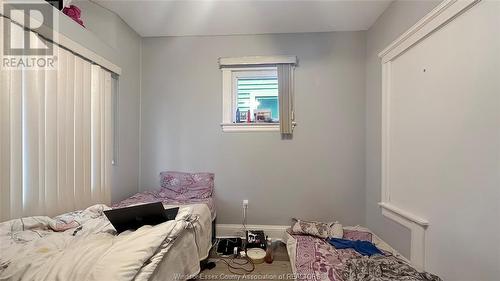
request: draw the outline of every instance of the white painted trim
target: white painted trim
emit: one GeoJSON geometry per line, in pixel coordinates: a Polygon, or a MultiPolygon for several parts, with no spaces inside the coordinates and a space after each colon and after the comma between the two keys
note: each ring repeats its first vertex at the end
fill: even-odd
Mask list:
{"type": "Polygon", "coordinates": [[[390,170],[389,162],[390,156],[390,100],[388,96],[390,91],[391,79],[391,62],[383,63],[382,68],[382,140],[381,165],[382,169],[381,182],[381,202],[390,202],[389,183],[388,178],[390,170]]]}
{"type": "Polygon", "coordinates": [[[223,122],[230,123],[232,122],[233,102],[233,93],[232,70],[230,69],[223,69],[222,72],[222,95],[223,93],[222,102],[222,114],[223,114],[222,118],[223,122]]]}
{"type": "Polygon", "coordinates": [[[410,251],[410,260],[413,265],[419,270],[425,270],[425,252],[426,248],[425,241],[425,233],[426,227],[428,223],[424,226],[411,220],[406,216],[401,215],[400,209],[397,213],[393,210],[398,210],[398,208],[392,206],[388,207],[391,204],[378,203],[382,208],[382,215],[396,222],[409,229],[411,234],[410,251]]]}
{"type": "Polygon", "coordinates": [[[264,67],[222,68],[222,121],[221,126],[223,132],[271,132],[280,131],[280,127],[279,123],[234,123],[236,99],[235,95],[236,93],[236,82],[238,77],[243,77],[247,75],[250,75],[254,77],[263,76],[268,76],[272,74],[277,75],[277,71],[275,66],[264,67]]]}
{"type": "Polygon", "coordinates": [[[394,204],[379,202],[379,206],[386,210],[390,211],[408,220],[421,226],[426,227],[429,225],[429,221],[418,216],[410,213],[399,208],[393,205],[394,204]]]}
{"type": "Polygon", "coordinates": [[[242,71],[240,72],[249,71],[277,71],[277,67],[275,66],[248,66],[244,67],[225,67],[220,70],[224,71],[226,70],[235,71],[242,71]]]}
{"type": "Polygon", "coordinates": [[[382,65],[382,143],[381,200],[380,205],[382,214],[386,217],[408,228],[411,232],[411,247],[410,260],[418,269],[425,270],[425,231],[429,224],[427,220],[411,213],[392,203],[391,196],[390,176],[391,170],[390,160],[391,134],[391,96],[392,61],[442,27],[453,20],[465,11],[481,0],[445,0],[381,52],[379,54],[382,65]]]}
{"type": "Polygon", "coordinates": [[[236,99],[234,95],[236,91],[235,79],[234,74],[237,73],[250,72],[258,76],[258,72],[262,72],[267,73],[270,71],[276,71],[276,67],[249,67],[245,68],[223,68],[222,71],[222,109],[222,124],[229,124],[233,122],[235,116],[234,107],[236,103],[236,99]]]}
{"type": "Polygon", "coordinates": [[[59,33],[59,42],[54,42],[87,59],[94,63],[99,65],[118,75],[122,75],[122,69],[104,58],[100,56],[96,53],[86,48],[65,36],[59,33]]]}
{"type": "MultiPolygon", "coordinates": [[[[55,30],[44,25],[42,23],[39,19],[30,16],[31,23],[41,27],[34,32],[39,34],[44,37],[49,38],[55,43],[65,48],[94,63],[99,65],[116,74],[121,75],[122,71],[121,68],[112,63],[106,59],[102,57],[96,53],[79,44],[55,30]],[[52,32],[55,34],[42,34],[48,32],[52,32]]],[[[10,19],[14,22],[19,24],[24,22],[24,18],[23,18],[18,14],[13,14],[10,19]]],[[[65,16],[61,12],[54,8],[55,17],[60,16],[65,16]]],[[[8,18],[4,15],[2,1],[0,1],[1,8],[0,13],[3,17],[8,18]]]]}
{"type": "Polygon", "coordinates": [[[480,1],[481,0],[445,0],[403,34],[377,55],[382,59],[382,63],[392,60],[435,31],[439,29],[444,25],[453,20],[457,16],[464,11],[480,1]]]}
{"type": "Polygon", "coordinates": [[[280,131],[280,127],[279,123],[222,123],[221,125],[223,132],[254,132],[258,131],[269,132],[278,132],[280,131]]]}
{"type": "Polygon", "coordinates": [[[139,172],[138,170],[137,184],[137,188],[138,192],[144,191],[143,185],[141,184],[143,176],[142,169],[142,163],[143,157],[142,146],[143,142],[141,137],[143,130],[142,120],[143,112],[142,107],[143,109],[143,91],[142,93],[143,85],[142,83],[143,79],[143,61],[142,56],[143,44],[143,40],[140,40],[138,56],[139,58],[139,115],[139,122],[138,126],[139,130],[139,135],[138,139],[139,143],[138,155],[139,159],[138,164],[139,172]]]}
{"type": "Polygon", "coordinates": [[[258,65],[265,65],[288,64],[297,64],[297,56],[247,56],[243,57],[223,57],[219,58],[219,67],[232,66],[258,65]]]}
{"type": "MultiPolygon", "coordinates": [[[[266,235],[275,240],[283,241],[285,234],[286,229],[291,227],[287,225],[248,225],[245,227],[249,230],[263,230],[266,235]]],[[[240,224],[217,224],[216,229],[217,237],[219,238],[240,237],[244,237],[243,226],[240,224]]]]}

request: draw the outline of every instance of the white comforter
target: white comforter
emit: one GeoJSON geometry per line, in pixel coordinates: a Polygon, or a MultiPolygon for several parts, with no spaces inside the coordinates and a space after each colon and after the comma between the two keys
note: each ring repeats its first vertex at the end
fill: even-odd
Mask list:
{"type": "Polygon", "coordinates": [[[0,224],[0,280],[135,280],[144,281],[149,279],[154,269],[171,247],[175,239],[186,229],[191,227],[196,217],[192,216],[192,207],[185,207],[180,209],[176,219],[154,226],[145,226],[135,231],[124,232],[117,236],[113,228],[102,212],[109,208],[104,205],[95,205],[84,210],[70,213],[52,219],[48,217],[30,217],[8,221],[0,224]],[[78,226],[82,226],[81,230],[76,232],[78,226]]]}

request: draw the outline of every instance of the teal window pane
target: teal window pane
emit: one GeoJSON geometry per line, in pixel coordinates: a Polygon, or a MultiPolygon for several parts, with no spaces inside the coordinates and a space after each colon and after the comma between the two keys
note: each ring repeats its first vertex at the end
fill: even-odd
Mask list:
{"type": "Polygon", "coordinates": [[[277,96],[273,97],[256,97],[257,102],[258,100],[258,105],[257,110],[270,110],[272,115],[272,119],[275,120],[279,120],[279,115],[278,98],[277,96]]]}
{"type": "Polygon", "coordinates": [[[246,122],[246,117],[249,110],[250,112],[251,121],[254,122],[256,112],[258,111],[266,113],[266,122],[279,122],[278,84],[277,77],[257,77],[255,78],[239,78],[237,82],[237,108],[239,109],[241,122],[246,122]]]}

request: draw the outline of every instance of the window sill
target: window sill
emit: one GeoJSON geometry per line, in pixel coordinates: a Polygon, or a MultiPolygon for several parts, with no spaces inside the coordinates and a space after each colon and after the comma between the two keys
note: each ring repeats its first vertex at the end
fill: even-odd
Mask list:
{"type": "Polygon", "coordinates": [[[260,131],[265,132],[279,132],[280,130],[280,124],[278,123],[222,123],[221,125],[223,133],[224,132],[256,132],[260,131]]]}

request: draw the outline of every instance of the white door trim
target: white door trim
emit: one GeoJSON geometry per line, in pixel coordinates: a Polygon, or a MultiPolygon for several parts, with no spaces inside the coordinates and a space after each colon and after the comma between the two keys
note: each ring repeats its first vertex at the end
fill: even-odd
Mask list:
{"type": "Polygon", "coordinates": [[[445,0],[404,33],[400,36],[381,52],[377,55],[382,59],[382,63],[385,63],[394,59],[401,54],[432,33],[440,29],[441,27],[450,22],[459,15],[482,0],[445,0]]]}

